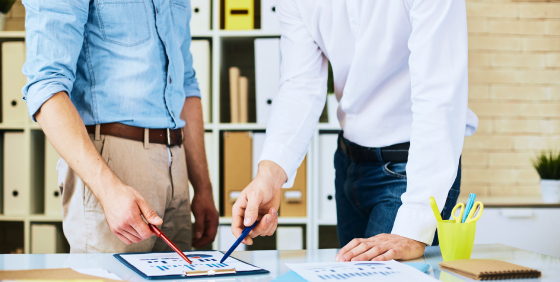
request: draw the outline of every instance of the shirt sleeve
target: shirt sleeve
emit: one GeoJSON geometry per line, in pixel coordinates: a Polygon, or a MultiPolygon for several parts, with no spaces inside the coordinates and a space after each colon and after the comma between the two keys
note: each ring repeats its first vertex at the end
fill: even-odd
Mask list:
{"type": "Polygon", "coordinates": [[[407,168],[407,190],[401,197],[402,203],[393,226],[392,233],[416,240],[431,245],[436,227],[436,221],[429,204],[429,197],[434,196],[441,211],[456,177],[465,134],[468,106],[468,53],[465,1],[431,0],[412,0],[409,7],[412,30],[408,43],[411,54],[409,60],[411,83],[411,94],[413,118],[410,146],[407,168]]]}
{"type": "Polygon", "coordinates": [[[26,12],[26,32],[27,58],[22,71],[28,77],[28,82],[22,90],[23,98],[27,103],[28,111],[32,119],[36,121],[34,116],[41,106],[56,93],[63,91],[69,94],[72,90],[76,72],[78,58],[84,42],[84,26],[88,19],[89,7],[89,1],[84,0],[58,1],[23,0],[26,12]]]}
{"type": "MultiPolygon", "coordinates": [[[[184,64],[184,78],[183,82],[184,84],[184,88],[185,98],[192,97],[197,97],[201,98],[201,95],[197,78],[196,77],[196,72],[193,67],[193,58],[192,54],[190,50],[192,38],[190,28],[190,23],[188,20],[185,32],[185,37],[183,43],[181,47],[181,51],[183,56],[184,64]]],[[[191,5],[189,0],[187,9],[188,13],[191,13],[191,5]]]]}
{"type": "Polygon", "coordinates": [[[281,74],[279,91],[273,102],[271,112],[267,126],[266,138],[259,161],[268,160],[275,162],[284,170],[288,177],[287,181],[282,187],[292,187],[297,169],[305,157],[311,139],[326,101],[328,69],[328,62],[319,47],[311,36],[298,12],[296,1],[290,0],[278,1],[277,9],[281,27],[281,74]]]}

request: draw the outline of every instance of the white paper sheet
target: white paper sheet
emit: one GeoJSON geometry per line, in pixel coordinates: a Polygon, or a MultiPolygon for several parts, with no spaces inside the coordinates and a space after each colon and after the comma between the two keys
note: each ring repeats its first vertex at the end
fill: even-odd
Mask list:
{"type": "Polygon", "coordinates": [[[121,257],[148,276],[156,276],[183,275],[183,271],[200,270],[229,269],[234,268],[238,272],[261,270],[262,268],[256,267],[240,261],[229,256],[222,265],[219,261],[223,258],[223,253],[216,251],[195,251],[193,252],[185,252],[185,255],[194,263],[189,265],[177,253],[157,253],[135,254],[122,254],[121,257]]]}
{"type": "Polygon", "coordinates": [[[303,278],[311,282],[346,281],[350,282],[355,281],[372,281],[381,282],[385,281],[389,282],[398,281],[416,281],[420,282],[427,281],[437,281],[432,277],[425,274],[412,267],[393,260],[394,261],[376,262],[367,261],[359,262],[338,262],[291,264],[285,264],[303,278]]]}
{"type": "Polygon", "coordinates": [[[74,271],[84,274],[94,276],[105,278],[122,281],[117,275],[106,270],[101,268],[99,268],[77,269],[73,268],[74,271]]]}

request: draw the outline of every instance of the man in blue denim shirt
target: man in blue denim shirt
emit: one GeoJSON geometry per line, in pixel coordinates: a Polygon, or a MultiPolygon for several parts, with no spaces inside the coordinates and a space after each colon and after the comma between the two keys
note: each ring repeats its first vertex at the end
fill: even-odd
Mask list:
{"type": "Polygon", "coordinates": [[[189,25],[191,8],[189,0],[89,0],[55,1],[23,0],[27,12],[26,19],[27,59],[23,71],[29,81],[22,91],[31,117],[38,122],[49,140],[62,157],[58,167],[62,187],[63,221],[64,231],[73,252],[122,252],[159,251],[167,248],[164,242],[154,236],[143,220],[161,227],[162,231],[181,248],[190,249],[191,245],[202,246],[213,241],[217,232],[218,216],[213,199],[204,150],[204,132],[199,88],[192,65],[193,58],[189,50],[191,39],[189,25]],[[194,237],[191,242],[189,179],[195,190],[192,209],[195,218],[194,237]]]}

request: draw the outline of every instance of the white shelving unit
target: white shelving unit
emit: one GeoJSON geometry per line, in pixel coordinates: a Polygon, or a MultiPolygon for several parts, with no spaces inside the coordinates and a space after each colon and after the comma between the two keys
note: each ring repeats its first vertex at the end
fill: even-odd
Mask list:
{"type": "MultiPolygon", "coordinates": [[[[223,131],[260,131],[265,130],[265,126],[254,124],[242,124],[220,123],[220,116],[221,110],[220,97],[221,81],[220,77],[223,66],[223,39],[234,40],[238,38],[245,40],[253,38],[274,37],[281,37],[276,33],[271,33],[258,30],[233,31],[220,29],[220,0],[212,0],[212,29],[207,31],[191,31],[193,40],[200,39],[210,40],[211,46],[211,122],[204,125],[206,132],[213,132],[211,145],[213,151],[210,170],[213,187],[214,200],[219,211],[220,180],[220,136],[223,131]]],[[[325,124],[319,124],[312,140],[307,158],[307,217],[279,217],[279,225],[306,225],[306,248],[315,249],[319,247],[318,232],[319,225],[336,225],[336,222],[319,222],[318,217],[318,178],[318,138],[320,130],[334,131],[340,129],[339,125],[325,124]]],[[[29,214],[20,216],[12,216],[0,215],[0,222],[11,221],[24,222],[24,253],[30,253],[30,231],[32,222],[61,222],[62,215],[58,216],[35,214],[29,214]]],[[[20,130],[24,131],[28,149],[31,141],[30,132],[34,130],[40,130],[38,124],[29,120],[24,124],[0,124],[0,131],[13,130],[20,130]]],[[[0,32],[0,39],[25,39],[25,31],[19,32],[0,32]]],[[[219,222],[223,225],[231,225],[231,218],[221,217],[219,222]]],[[[216,239],[213,245],[214,249],[218,248],[216,239]]],[[[26,159],[29,163],[29,151],[28,150],[26,159]]]]}

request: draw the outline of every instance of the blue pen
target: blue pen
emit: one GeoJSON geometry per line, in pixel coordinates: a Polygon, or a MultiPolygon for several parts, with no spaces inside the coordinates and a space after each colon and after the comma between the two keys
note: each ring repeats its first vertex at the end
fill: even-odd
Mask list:
{"type": "Polygon", "coordinates": [[[251,226],[247,227],[245,227],[241,235],[240,236],[232,246],[226,253],[221,260],[220,263],[223,263],[231,254],[237,247],[256,225],[257,225],[258,221],[254,221],[256,222],[251,226]]]}
{"type": "Polygon", "coordinates": [[[465,209],[461,223],[463,223],[466,221],[467,217],[471,210],[475,200],[476,196],[476,194],[472,193],[470,193],[466,208],[465,206],[465,209]]]}

